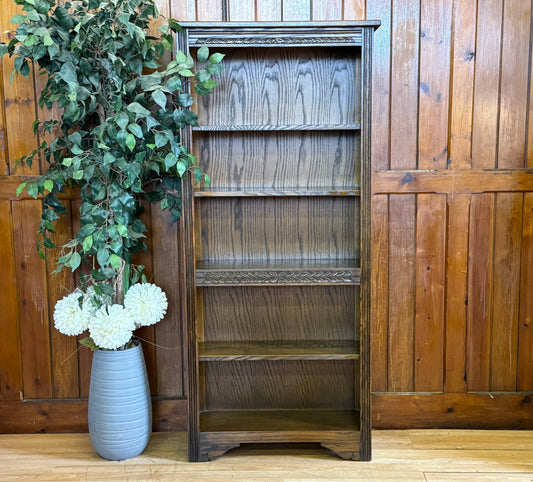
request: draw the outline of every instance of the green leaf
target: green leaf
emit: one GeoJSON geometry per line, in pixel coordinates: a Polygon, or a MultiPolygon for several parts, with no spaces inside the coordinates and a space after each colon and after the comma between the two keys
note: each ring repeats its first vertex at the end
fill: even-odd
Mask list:
{"type": "Polygon", "coordinates": [[[203,82],[207,81],[210,77],[211,75],[207,70],[203,69],[201,70],[200,70],[196,73],[195,77],[199,82],[203,82]]]}
{"type": "Polygon", "coordinates": [[[172,92],[181,90],[182,85],[181,80],[178,76],[174,76],[172,77],[171,77],[166,81],[165,86],[172,92]]]}
{"type": "Polygon", "coordinates": [[[109,261],[111,265],[115,270],[119,270],[121,267],[122,261],[120,257],[115,254],[111,254],[110,258],[109,256],[109,261]]]}
{"type": "Polygon", "coordinates": [[[62,164],[67,167],[70,167],[72,163],[72,158],[68,157],[67,157],[62,160],[62,164]]]}
{"type": "Polygon", "coordinates": [[[46,46],[50,46],[54,44],[54,42],[50,35],[47,35],[43,37],[43,44],[46,46]]]}
{"type": "Polygon", "coordinates": [[[208,188],[209,188],[211,181],[210,177],[206,174],[204,174],[205,187],[208,188]]]}
{"type": "Polygon", "coordinates": [[[181,51],[178,51],[176,54],[176,62],[179,64],[183,64],[187,62],[187,58],[185,54],[181,51]]]}
{"type": "Polygon", "coordinates": [[[194,73],[189,69],[180,69],[178,73],[182,76],[186,77],[190,77],[194,76],[194,73]]]}
{"type": "Polygon", "coordinates": [[[33,183],[29,183],[31,184],[27,184],[26,189],[27,193],[32,197],[35,199],[37,199],[38,192],[38,188],[37,184],[33,183]]]}
{"type": "Polygon", "coordinates": [[[171,152],[172,153],[168,153],[164,160],[165,168],[166,171],[169,171],[171,167],[175,165],[178,161],[178,158],[171,152]]]}
{"type": "Polygon", "coordinates": [[[74,155],[78,155],[83,153],[84,151],[78,145],[74,145],[71,149],[71,151],[74,155]]]}
{"type": "Polygon", "coordinates": [[[78,341],[80,344],[88,348],[93,351],[99,350],[99,346],[95,344],[94,340],[90,337],[86,337],[78,341]]]}
{"type": "Polygon", "coordinates": [[[49,180],[45,180],[43,185],[45,190],[52,192],[54,185],[53,181],[48,179],[49,180]]]}
{"type": "Polygon", "coordinates": [[[186,169],[186,167],[184,163],[180,161],[176,164],[176,168],[178,173],[180,177],[185,173],[186,169]]]}
{"type": "Polygon", "coordinates": [[[130,134],[127,134],[126,140],[125,143],[126,145],[129,149],[132,152],[135,147],[136,143],[134,135],[130,134]]]}
{"type": "Polygon", "coordinates": [[[28,183],[24,182],[17,187],[16,192],[16,196],[19,196],[22,192],[28,183]]]}
{"type": "Polygon", "coordinates": [[[165,94],[159,88],[152,93],[152,99],[160,106],[164,109],[165,109],[167,101],[167,98],[165,94]]]}
{"type": "Polygon", "coordinates": [[[136,136],[137,138],[142,139],[143,137],[143,133],[142,129],[139,125],[135,124],[129,124],[128,126],[128,130],[136,136]]]}
{"type": "Polygon", "coordinates": [[[80,254],[76,251],[75,252],[74,250],[68,264],[71,268],[73,272],[75,270],[80,266],[81,262],[81,258],[80,254]]]}
{"type": "Polygon", "coordinates": [[[117,230],[121,236],[126,237],[128,237],[128,228],[124,225],[120,224],[116,226],[117,230]]]}
{"type": "Polygon", "coordinates": [[[106,266],[109,261],[109,257],[110,257],[108,249],[104,247],[98,249],[97,254],[97,260],[101,267],[102,266],[106,266]]]}
{"type": "Polygon", "coordinates": [[[124,129],[128,126],[129,122],[129,117],[127,113],[123,111],[118,114],[116,121],[117,125],[122,129],[124,129]]]}
{"type": "Polygon", "coordinates": [[[82,247],[84,252],[88,252],[91,248],[93,245],[93,236],[91,235],[86,237],[85,237],[82,243],[82,247]]]}
{"type": "Polygon", "coordinates": [[[82,179],[84,174],[84,170],[75,170],[72,175],[72,177],[74,180],[78,180],[82,179]]]}
{"type": "Polygon", "coordinates": [[[207,60],[209,57],[209,51],[208,47],[204,45],[199,49],[197,53],[197,57],[198,61],[203,62],[207,61],[207,60]]]}
{"type": "Polygon", "coordinates": [[[126,107],[127,109],[128,110],[138,115],[138,116],[145,117],[150,115],[150,111],[137,102],[133,102],[126,107]]]}
{"type": "Polygon", "coordinates": [[[220,63],[225,56],[225,54],[218,53],[214,53],[209,57],[209,61],[212,63],[216,64],[220,63]]]}

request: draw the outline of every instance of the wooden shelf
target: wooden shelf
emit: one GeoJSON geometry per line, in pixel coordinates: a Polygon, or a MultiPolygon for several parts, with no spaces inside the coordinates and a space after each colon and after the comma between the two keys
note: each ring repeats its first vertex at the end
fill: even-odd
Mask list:
{"type": "Polygon", "coordinates": [[[232,410],[228,411],[207,411],[200,414],[200,432],[249,432],[270,433],[274,432],[283,433],[297,432],[352,431],[359,430],[359,411],[353,410],[232,410]]]}
{"type": "Polygon", "coordinates": [[[284,125],[205,125],[192,127],[193,132],[218,132],[229,131],[233,132],[238,131],[244,132],[251,131],[273,131],[277,132],[282,131],[315,131],[319,130],[324,131],[349,130],[354,131],[359,131],[361,128],[360,124],[307,124],[303,125],[295,124],[288,124],[284,125]]]}
{"type": "Polygon", "coordinates": [[[261,341],[237,342],[200,342],[198,348],[200,361],[232,361],[255,360],[332,360],[359,359],[359,343],[352,340],[321,340],[309,341],[271,341],[267,342],[261,341]]]}
{"type": "Polygon", "coordinates": [[[277,189],[251,188],[218,188],[208,189],[202,188],[194,192],[195,197],[205,198],[206,197],[275,197],[301,196],[304,197],[315,196],[324,196],[355,197],[360,196],[360,188],[354,188],[333,189],[329,188],[305,188],[301,189],[297,188],[277,189]]]}
{"type": "Polygon", "coordinates": [[[286,260],[264,261],[199,261],[196,265],[196,286],[202,287],[217,286],[250,286],[283,285],[293,286],[304,285],[351,285],[360,283],[360,275],[359,260],[314,260],[298,261],[286,260]]]}

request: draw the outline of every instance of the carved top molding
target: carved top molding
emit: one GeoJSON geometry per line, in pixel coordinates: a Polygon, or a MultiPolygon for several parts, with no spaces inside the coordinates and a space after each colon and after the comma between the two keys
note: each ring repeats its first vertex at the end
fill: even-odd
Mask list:
{"type": "Polygon", "coordinates": [[[271,36],[267,37],[263,36],[239,37],[208,37],[202,38],[197,42],[207,45],[228,46],[243,45],[266,46],[270,45],[274,46],[289,45],[341,45],[359,45],[361,41],[360,35],[346,36],[310,37],[302,36],[298,37],[286,36],[271,36]]]}

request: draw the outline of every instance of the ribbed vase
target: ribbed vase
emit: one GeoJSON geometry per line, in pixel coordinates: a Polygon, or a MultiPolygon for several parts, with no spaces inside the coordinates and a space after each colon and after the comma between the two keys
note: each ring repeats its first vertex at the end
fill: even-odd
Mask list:
{"type": "Polygon", "coordinates": [[[98,350],[94,352],[91,375],[88,411],[89,432],[92,444],[98,454],[105,459],[114,460],[123,460],[137,456],[144,451],[150,439],[152,426],[152,414],[151,399],[146,368],[141,344],[133,348],[121,351],[106,351],[98,350]]]}

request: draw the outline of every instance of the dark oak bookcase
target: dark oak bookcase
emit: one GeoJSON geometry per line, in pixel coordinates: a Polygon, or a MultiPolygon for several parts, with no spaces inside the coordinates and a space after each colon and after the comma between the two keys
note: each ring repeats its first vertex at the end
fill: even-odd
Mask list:
{"type": "Polygon", "coordinates": [[[373,31],[380,22],[252,23],[186,23],[178,39],[180,48],[188,52],[204,45],[226,55],[215,93],[198,101],[199,125],[183,133],[189,147],[213,182],[209,188],[194,186],[189,175],[183,182],[184,234],[182,284],[188,352],[189,461],[210,460],[243,443],[317,442],[347,459],[367,460],[371,458],[369,341],[370,161],[371,55],[373,31]]]}

